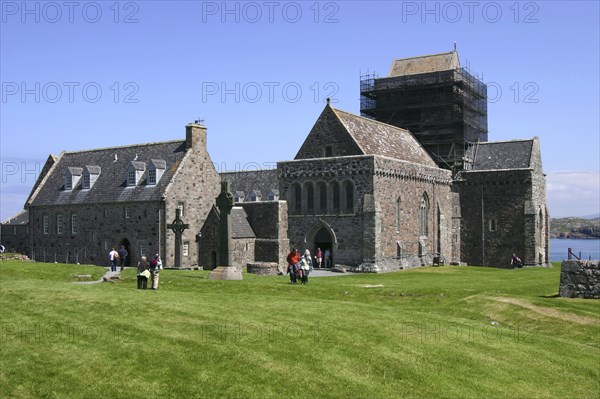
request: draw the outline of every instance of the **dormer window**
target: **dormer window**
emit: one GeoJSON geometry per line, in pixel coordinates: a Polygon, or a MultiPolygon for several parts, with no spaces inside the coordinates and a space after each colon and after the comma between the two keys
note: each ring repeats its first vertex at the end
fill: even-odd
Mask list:
{"type": "Polygon", "coordinates": [[[255,190],[251,192],[249,200],[253,202],[260,201],[261,201],[262,195],[260,191],[256,190],[255,190]]]}
{"type": "Polygon", "coordinates": [[[92,188],[98,178],[100,174],[101,170],[100,166],[92,165],[86,165],[83,171],[83,178],[82,189],[88,189],[92,188]]]}
{"type": "Polygon", "coordinates": [[[156,185],[160,180],[166,168],[166,161],[159,159],[152,159],[148,165],[148,176],[147,185],[156,185]]]}
{"type": "Polygon", "coordinates": [[[74,189],[77,185],[82,176],[83,168],[75,167],[68,167],[64,175],[64,184],[65,190],[69,191],[74,189]]]}
{"type": "Polygon", "coordinates": [[[245,195],[243,191],[235,191],[234,194],[234,200],[237,204],[238,203],[244,202],[245,195]]]}
{"type": "Polygon", "coordinates": [[[268,200],[270,201],[279,200],[279,190],[273,189],[271,189],[268,193],[268,200]]]}
{"type": "Polygon", "coordinates": [[[145,163],[137,161],[131,161],[127,169],[127,186],[137,186],[140,181],[143,174],[145,170],[145,163]]]}

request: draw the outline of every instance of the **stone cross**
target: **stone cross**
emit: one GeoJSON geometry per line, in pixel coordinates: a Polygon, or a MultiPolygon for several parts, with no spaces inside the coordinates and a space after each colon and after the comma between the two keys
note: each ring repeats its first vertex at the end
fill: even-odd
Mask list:
{"type": "Polygon", "coordinates": [[[221,191],[219,195],[216,199],[216,203],[220,212],[219,257],[219,266],[231,266],[231,210],[234,205],[234,199],[230,191],[230,181],[221,181],[221,191]]]}
{"type": "Polygon", "coordinates": [[[178,207],[176,210],[176,217],[172,224],[167,224],[167,228],[171,229],[175,234],[175,258],[174,263],[175,261],[174,268],[181,268],[181,238],[183,231],[189,227],[189,224],[184,224],[180,217],[180,211],[181,211],[178,207]]]}

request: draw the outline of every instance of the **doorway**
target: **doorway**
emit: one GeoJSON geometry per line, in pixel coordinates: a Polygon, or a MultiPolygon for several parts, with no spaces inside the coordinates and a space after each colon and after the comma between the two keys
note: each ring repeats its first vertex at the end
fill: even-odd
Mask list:
{"type": "Polygon", "coordinates": [[[333,240],[328,230],[324,226],[317,231],[314,237],[314,244],[313,253],[314,255],[319,247],[323,254],[323,261],[322,266],[331,268],[334,264],[333,259],[334,259],[333,248],[333,240]],[[327,255],[329,255],[329,262],[327,262],[327,255]]]}

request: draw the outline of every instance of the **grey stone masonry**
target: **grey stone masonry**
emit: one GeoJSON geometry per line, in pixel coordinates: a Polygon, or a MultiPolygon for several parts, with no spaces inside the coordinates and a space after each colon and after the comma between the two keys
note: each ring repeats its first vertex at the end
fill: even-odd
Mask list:
{"type": "Polygon", "coordinates": [[[559,293],[561,297],[595,298],[596,299],[600,298],[600,268],[598,260],[590,261],[568,260],[563,260],[561,267],[560,288],[559,293]]]}

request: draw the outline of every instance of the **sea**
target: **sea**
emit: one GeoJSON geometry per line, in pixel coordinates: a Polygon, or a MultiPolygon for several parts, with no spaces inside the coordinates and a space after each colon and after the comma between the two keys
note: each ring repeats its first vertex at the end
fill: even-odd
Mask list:
{"type": "Polygon", "coordinates": [[[550,239],[550,261],[555,262],[559,262],[567,258],[568,252],[568,248],[571,248],[574,254],[582,259],[587,260],[591,258],[593,260],[600,260],[600,239],[555,239],[550,239]]]}

